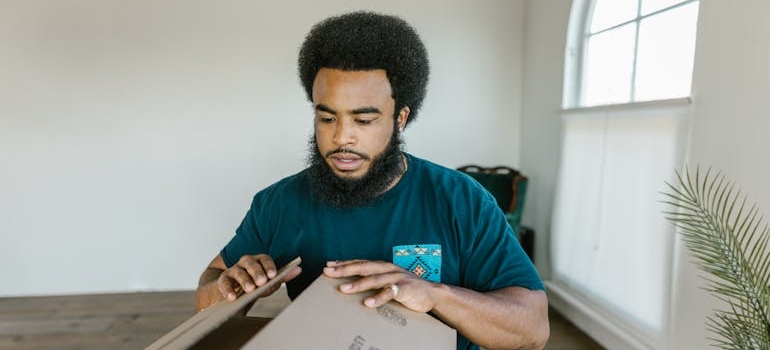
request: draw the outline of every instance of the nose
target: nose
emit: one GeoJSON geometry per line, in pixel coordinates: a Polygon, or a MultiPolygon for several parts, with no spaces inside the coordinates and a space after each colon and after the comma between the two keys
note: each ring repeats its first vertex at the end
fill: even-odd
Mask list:
{"type": "Polygon", "coordinates": [[[333,141],[335,145],[340,146],[351,145],[355,144],[355,132],[354,127],[350,121],[344,120],[347,118],[340,118],[337,122],[335,126],[333,141]]]}

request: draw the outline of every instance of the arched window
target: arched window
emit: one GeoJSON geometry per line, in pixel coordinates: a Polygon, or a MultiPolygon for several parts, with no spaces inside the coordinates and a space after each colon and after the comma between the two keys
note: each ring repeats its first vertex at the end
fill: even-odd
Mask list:
{"type": "Polygon", "coordinates": [[[568,108],[689,97],[695,45],[695,35],[698,7],[698,0],[597,0],[584,2],[580,24],[579,40],[573,40],[572,47],[580,54],[570,57],[574,75],[567,78],[576,82],[574,91],[566,92],[572,98],[565,103],[568,108]]]}
{"type": "Polygon", "coordinates": [[[665,181],[673,182],[676,170],[683,162],[686,146],[686,127],[690,109],[690,94],[699,2],[692,0],[574,0],[570,21],[566,59],[561,162],[553,214],[551,244],[552,268],[549,290],[594,323],[583,328],[610,348],[662,348],[667,335],[669,295],[674,236],[673,226],[664,219],[662,212],[667,209],[661,202],[659,192],[665,189],[665,181]]]}

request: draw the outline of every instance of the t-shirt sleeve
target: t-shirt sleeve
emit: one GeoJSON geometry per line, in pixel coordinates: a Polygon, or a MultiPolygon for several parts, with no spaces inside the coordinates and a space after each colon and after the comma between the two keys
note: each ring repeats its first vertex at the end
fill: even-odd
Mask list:
{"type": "Polygon", "coordinates": [[[471,199],[463,201],[470,207],[462,213],[469,216],[461,220],[469,225],[465,228],[469,233],[468,246],[464,254],[463,283],[466,287],[479,291],[490,291],[506,287],[517,286],[533,290],[544,290],[543,283],[530,259],[521,246],[512,229],[507,223],[493,196],[474,182],[469,189],[471,199]]]}
{"type": "Polygon", "coordinates": [[[235,236],[227,243],[220,253],[225,263],[228,268],[237,263],[240,258],[245,255],[253,255],[263,253],[266,251],[263,243],[259,235],[257,221],[259,206],[259,199],[257,194],[252,202],[250,209],[247,212],[239,227],[236,230],[235,236]]]}

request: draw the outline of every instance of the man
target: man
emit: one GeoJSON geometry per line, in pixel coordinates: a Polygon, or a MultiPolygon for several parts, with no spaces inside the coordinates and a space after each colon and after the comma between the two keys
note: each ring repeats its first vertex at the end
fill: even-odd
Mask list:
{"type": "Polygon", "coordinates": [[[315,113],[308,168],[257,193],[236,234],[202,274],[196,300],[199,310],[221,299],[235,299],[240,291],[251,291],[276,275],[276,268],[301,255],[304,267],[294,269],[285,279],[292,299],[322,273],[334,278],[356,276],[361,278],[339,286],[342,294],[378,290],[363,302],[367,307],[378,307],[391,299],[419,312],[429,312],[458,331],[458,349],[490,348],[542,349],[548,337],[547,301],[539,276],[516,240],[492,196],[468,176],[402,152],[401,131],[414,120],[424,97],[428,78],[428,58],[420,38],[407,23],[396,17],[364,12],[357,12],[330,18],[312,28],[299,53],[299,74],[315,113]]]}

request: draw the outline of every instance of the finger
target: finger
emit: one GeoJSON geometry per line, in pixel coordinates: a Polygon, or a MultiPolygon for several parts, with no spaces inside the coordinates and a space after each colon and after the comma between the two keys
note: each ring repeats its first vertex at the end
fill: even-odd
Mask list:
{"type": "Polygon", "coordinates": [[[343,283],[339,287],[340,291],[347,294],[357,293],[370,290],[377,290],[389,285],[398,283],[404,277],[399,273],[388,273],[386,274],[381,274],[364,277],[352,282],[343,283]]]}
{"type": "Polygon", "coordinates": [[[229,277],[234,280],[242,287],[245,292],[249,292],[253,291],[256,287],[255,283],[249,273],[238,265],[236,265],[226,270],[223,274],[229,277]]]}
{"type": "Polygon", "coordinates": [[[379,261],[357,260],[349,260],[351,261],[338,262],[331,264],[327,263],[327,267],[324,268],[324,274],[330,277],[368,276],[399,271],[403,270],[399,267],[387,262],[379,261]]]}
{"type": "Polygon", "coordinates": [[[264,254],[256,255],[256,259],[258,260],[267,276],[270,279],[274,278],[277,274],[277,268],[273,259],[269,256],[264,254]]]}
{"type": "Polygon", "coordinates": [[[254,282],[256,286],[261,286],[265,284],[268,280],[268,276],[263,265],[259,261],[252,258],[243,258],[238,262],[238,266],[244,269],[249,275],[254,282]]]}
{"type": "Polygon", "coordinates": [[[368,260],[358,259],[353,259],[351,260],[343,260],[327,261],[326,266],[329,267],[335,267],[353,264],[361,264],[366,262],[368,260]]]}
{"type": "Polygon", "coordinates": [[[237,299],[237,293],[235,289],[234,281],[230,278],[222,274],[218,279],[217,285],[220,292],[226,299],[231,301],[237,299]]]}
{"type": "Polygon", "coordinates": [[[394,299],[394,293],[392,289],[386,286],[379,292],[372,296],[365,298],[364,305],[371,308],[375,308],[383,305],[389,301],[394,299]]]}
{"type": "Polygon", "coordinates": [[[272,258],[265,254],[259,254],[261,255],[242,256],[239,260],[237,264],[243,268],[249,273],[256,284],[258,286],[264,285],[268,280],[274,278],[277,273],[276,266],[272,258]]]}

